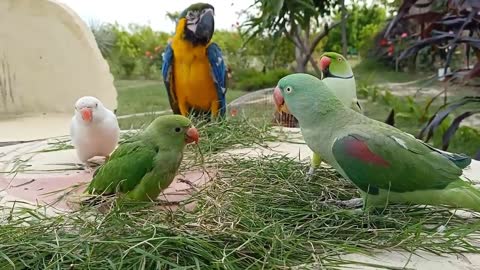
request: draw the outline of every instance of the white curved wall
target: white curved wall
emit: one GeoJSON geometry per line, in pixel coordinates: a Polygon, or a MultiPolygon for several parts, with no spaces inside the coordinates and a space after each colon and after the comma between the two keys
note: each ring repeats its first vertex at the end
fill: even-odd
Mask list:
{"type": "Polygon", "coordinates": [[[0,116],[11,114],[24,114],[53,112],[58,113],[73,113],[74,103],[80,97],[86,95],[96,96],[110,109],[117,109],[117,94],[107,62],[103,58],[97,46],[93,35],[84,22],[69,7],[52,0],[0,0],[0,116]]]}

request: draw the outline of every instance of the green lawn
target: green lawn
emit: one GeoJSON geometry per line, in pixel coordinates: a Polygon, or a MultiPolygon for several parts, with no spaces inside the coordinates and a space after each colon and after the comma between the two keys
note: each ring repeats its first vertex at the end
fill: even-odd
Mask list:
{"type": "MultiPolygon", "coordinates": [[[[171,109],[170,108],[166,91],[162,81],[134,80],[118,80],[114,82],[118,92],[118,105],[117,114],[119,116],[138,113],[149,113],[167,110],[171,109]]],[[[120,119],[120,126],[122,129],[137,128],[149,123],[157,116],[151,113],[151,115],[141,116],[137,116],[125,119],[120,119]]],[[[227,90],[227,103],[245,94],[247,92],[231,89],[227,90]]]]}
{"type": "MultiPolygon", "coordinates": [[[[158,115],[152,112],[166,111],[170,109],[164,85],[162,81],[150,81],[120,80],[115,82],[118,93],[118,108],[117,113],[119,116],[138,113],[147,113],[147,115],[129,117],[119,120],[120,128],[127,129],[141,128],[153,121],[158,115]]],[[[450,151],[466,153],[473,156],[480,147],[480,131],[462,127],[453,139],[449,148],[450,151]]],[[[397,127],[416,136],[425,123],[412,116],[408,117],[401,116],[413,114],[410,107],[401,105],[400,112],[397,107],[396,114],[401,113],[396,118],[396,127],[397,127]]],[[[374,103],[371,96],[363,106],[367,116],[382,122],[386,119],[392,107],[386,103],[384,97],[379,95],[374,103]]],[[[362,74],[368,77],[369,71],[375,82],[387,78],[397,82],[407,79],[410,76],[403,73],[385,72],[380,73],[386,76],[383,78],[374,72],[364,69],[362,74]],[[394,79],[390,77],[399,76],[394,79]]],[[[228,103],[248,92],[231,89],[227,91],[227,103],[228,103]]],[[[443,130],[437,131],[434,138],[434,145],[441,148],[441,139],[446,127],[443,130]]],[[[431,113],[440,106],[442,99],[437,99],[430,109],[431,113]]],[[[426,103],[425,99],[416,99],[418,105],[417,109],[421,110],[426,103]]],[[[250,105],[250,111],[259,112],[266,112],[263,106],[254,111],[250,105]]],[[[456,113],[457,115],[465,111],[469,107],[466,107],[456,113]]],[[[359,79],[358,84],[361,85],[364,81],[359,79]]],[[[452,100],[460,96],[450,98],[452,100]]]]}

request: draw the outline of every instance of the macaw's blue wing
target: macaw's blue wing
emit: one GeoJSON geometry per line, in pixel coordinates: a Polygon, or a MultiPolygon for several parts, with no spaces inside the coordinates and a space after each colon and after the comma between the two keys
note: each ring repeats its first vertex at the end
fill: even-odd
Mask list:
{"type": "Polygon", "coordinates": [[[174,52],[170,44],[168,44],[165,49],[163,56],[162,70],[162,74],[164,82],[168,96],[170,105],[172,110],[174,114],[180,114],[180,112],[177,101],[175,90],[174,88],[173,71],[172,72],[173,62],[174,52]]]}
{"type": "Polygon", "coordinates": [[[226,102],[225,95],[227,90],[226,85],[227,74],[225,62],[224,62],[221,50],[216,43],[211,43],[207,49],[207,55],[210,63],[212,74],[215,84],[219,101],[220,115],[224,116],[226,112],[226,102]]]}

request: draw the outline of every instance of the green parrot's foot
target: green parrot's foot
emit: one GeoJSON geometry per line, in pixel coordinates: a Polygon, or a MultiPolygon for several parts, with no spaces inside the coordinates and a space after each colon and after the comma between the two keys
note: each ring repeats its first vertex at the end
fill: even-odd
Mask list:
{"type": "Polygon", "coordinates": [[[104,195],[90,194],[85,194],[81,200],[80,199],[80,204],[84,206],[91,206],[89,207],[101,205],[107,203],[111,203],[115,197],[115,194],[104,195]]]}
{"type": "Polygon", "coordinates": [[[86,164],[88,166],[93,167],[97,167],[101,165],[105,162],[106,162],[106,158],[104,161],[104,162],[91,161],[87,161],[86,164]]]}
{"type": "Polygon", "coordinates": [[[309,169],[309,170],[306,175],[307,176],[307,180],[311,180],[312,179],[316,169],[315,167],[311,166],[309,169]]]}
{"type": "Polygon", "coordinates": [[[363,206],[363,199],[361,198],[353,198],[355,199],[345,200],[347,201],[337,200],[328,200],[325,202],[329,203],[334,204],[340,207],[349,208],[362,208],[363,206]]]}
{"type": "Polygon", "coordinates": [[[83,169],[85,172],[89,173],[89,174],[93,172],[95,170],[87,163],[86,163],[83,169]]]}

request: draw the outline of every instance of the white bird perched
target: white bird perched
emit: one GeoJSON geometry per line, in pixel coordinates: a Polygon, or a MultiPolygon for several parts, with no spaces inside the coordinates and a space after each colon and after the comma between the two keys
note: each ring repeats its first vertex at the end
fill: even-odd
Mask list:
{"type": "Polygon", "coordinates": [[[97,98],[90,96],[84,96],[77,100],[75,104],[75,113],[72,119],[70,129],[71,141],[76,150],[78,157],[86,166],[87,171],[91,171],[88,160],[96,156],[102,156],[108,159],[109,155],[115,148],[119,139],[119,128],[117,119],[114,113],[106,108],[97,98]]]}

